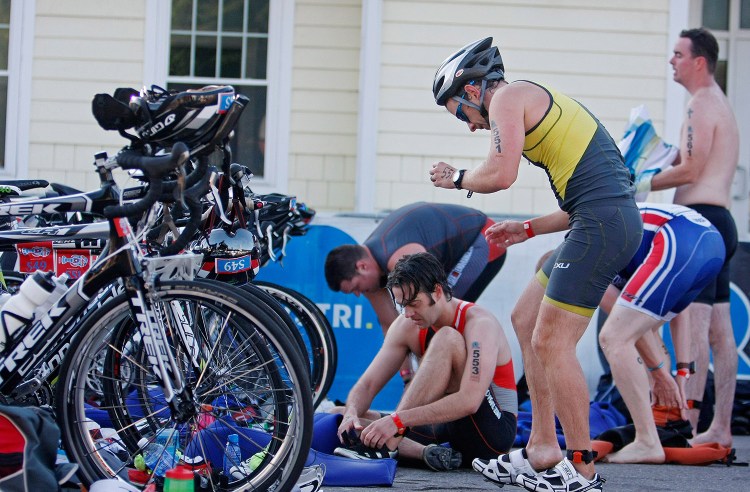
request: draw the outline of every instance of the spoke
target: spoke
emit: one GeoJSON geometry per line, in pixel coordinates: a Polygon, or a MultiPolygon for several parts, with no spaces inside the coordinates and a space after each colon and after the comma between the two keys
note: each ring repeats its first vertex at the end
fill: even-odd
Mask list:
{"type": "MultiPolygon", "coordinates": [[[[230,311],[226,316],[223,324],[216,341],[211,349],[209,353],[208,360],[212,360],[214,353],[218,347],[218,344],[225,331],[231,317],[233,313],[230,311]]],[[[205,375],[208,365],[203,368],[196,384],[196,386],[200,386],[205,375]]],[[[203,317],[203,313],[201,313],[201,317],[203,317]]]]}

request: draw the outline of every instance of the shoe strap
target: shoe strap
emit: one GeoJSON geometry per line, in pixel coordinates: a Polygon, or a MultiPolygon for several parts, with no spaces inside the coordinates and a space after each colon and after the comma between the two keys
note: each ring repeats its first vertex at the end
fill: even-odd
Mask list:
{"type": "Polygon", "coordinates": [[[510,463],[518,474],[530,472],[532,473],[536,473],[531,466],[530,462],[528,461],[528,457],[525,448],[520,448],[522,449],[512,451],[507,455],[510,463]]]}
{"type": "Polygon", "coordinates": [[[588,464],[595,460],[598,455],[598,451],[584,450],[572,450],[568,449],[566,455],[567,459],[574,463],[583,463],[588,464]]]}

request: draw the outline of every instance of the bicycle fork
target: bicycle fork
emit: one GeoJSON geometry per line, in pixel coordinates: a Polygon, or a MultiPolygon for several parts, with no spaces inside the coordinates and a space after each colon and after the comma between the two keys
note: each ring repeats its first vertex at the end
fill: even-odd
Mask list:
{"type": "Polygon", "coordinates": [[[145,289],[140,281],[136,280],[140,285],[131,291],[129,298],[131,310],[135,318],[149,365],[159,380],[163,390],[165,399],[168,403],[175,421],[180,422],[185,422],[196,413],[191,388],[186,383],[186,379],[183,371],[175,359],[173,349],[168,340],[163,316],[156,314],[160,310],[145,289]]]}

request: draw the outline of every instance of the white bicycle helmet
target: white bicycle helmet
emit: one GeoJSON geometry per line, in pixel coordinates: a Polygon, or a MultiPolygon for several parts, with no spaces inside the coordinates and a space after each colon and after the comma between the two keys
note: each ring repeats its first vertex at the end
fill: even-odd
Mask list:
{"type": "Polygon", "coordinates": [[[438,105],[444,106],[448,99],[457,95],[466,84],[473,80],[482,80],[482,93],[486,86],[486,82],[492,80],[500,80],[504,78],[504,67],[501,56],[497,47],[492,46],[492,36],[468,44],[444,60],[436,72],[433,84],[433,92],[435,100],[438,105]]]}
{"type": "Polygon", "coordinates": [[[192,148],[211,140],[235,97],[233,86],[210,86],[178,92],[172,92],[154,86],[149,90],[142,91],[140,97],[131,97],[130,106],[139,122],[136,128],[138,135],[143,141],[156,143],[168,147],[178,141],[182,141],[192,148]]]}

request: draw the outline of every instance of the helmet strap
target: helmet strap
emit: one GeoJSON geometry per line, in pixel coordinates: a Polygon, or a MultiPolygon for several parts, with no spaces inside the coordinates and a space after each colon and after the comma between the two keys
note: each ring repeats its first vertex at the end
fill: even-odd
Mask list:
{"type": "Polygon", "coordinates": [[[480,94],[480,102],[481,108],[479,108],[480,113],[483,118],[487,119],[488,115],[488,111],[484,104],[484,98],[487,86],[487,80],[482,78],[482,82],[480,94]]]}
{"type": "MultiPolygon", "coordinates": [[[[487,80],[482,78],[482,83],[479,97],[480,101],[480,104],[476,104],[469,101],[463,97],[457,96],[453,96],[452,99],[469,107],[471,107],[479,111],[481,116],[485,119],[488,117],[488,111],[484,104],[484,97],[486,92],[487,86],[487,80]]],[[[472,80],[471,85],[474,85],[472,80]]]]}

